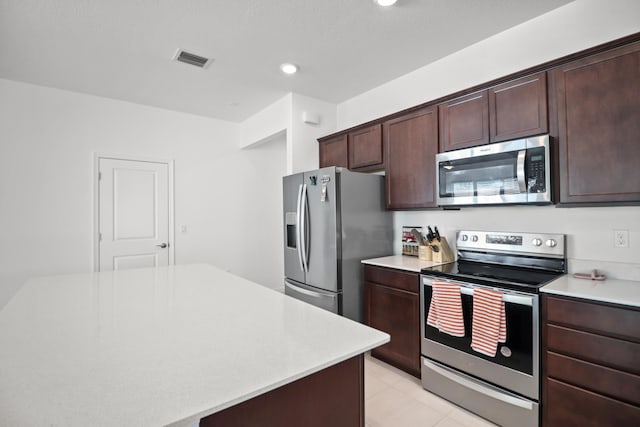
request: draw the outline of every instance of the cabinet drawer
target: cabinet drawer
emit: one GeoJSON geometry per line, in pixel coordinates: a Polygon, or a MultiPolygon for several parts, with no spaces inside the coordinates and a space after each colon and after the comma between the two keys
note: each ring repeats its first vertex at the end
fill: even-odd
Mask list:
{"type": "Polygon", "coordinates": [[[415,293],[419,293],[419,274],[392,269],[388,268],[365,265],[364,274],[365,281],[377,283],[390,287],[404,290],[415,293]]]}
{"type": "Polygon", "coordinates": [[[552,325],[547,325],[547,350],[568,355],[613,368],[640,375],[640,344],[613,338],[606,337],[563,327],[552,325]]]}
{"type": "Polygon", "coordinates": [[[613,369],[604,367],[580,360],[548,351],[546,360],[547,364],[547,375],[549,376],[600,394],[640,406],[640,376],[630,374],[613,369]]]}
{"type": "Polygon", "coordinates": [[[595,303],[588,303],[562,298],[547,297],[546,301],[547,307],[547,322],[556,323],[581,329],[630,340],[640,342],[640,310],[612,306],[595,303]]]}
{"type": "Polygon", "coordinates": [[[545,404],[543,425],[551,427],[578,426],[583,427],[609,427],[636,426],[640,425],[640,408],[612,399],[551,379],[546,379],[546,386],[548,391],[547,402],[553,402],[553,405],[545,404]]]}

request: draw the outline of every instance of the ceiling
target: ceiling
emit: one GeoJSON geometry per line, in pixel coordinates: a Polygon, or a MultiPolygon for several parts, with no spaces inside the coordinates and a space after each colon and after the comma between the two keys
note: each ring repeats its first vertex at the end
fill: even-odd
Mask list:
{"type": "Polygon", "coordinates": [[[20,81],[232,121],[243,121],[291,91],[334,103],[339,103],[481,40],[570,2],[565,0],[400,0],[391,8],[379,7],[369,0],[0,0],[0,78],[20,81]],[[201,69],[171,60],[179,48],[215,59],[207,68],[201,69]],[[279,64],[290,61],[301,68],[297,75],[287,76],[280,72],[279,64]]]}

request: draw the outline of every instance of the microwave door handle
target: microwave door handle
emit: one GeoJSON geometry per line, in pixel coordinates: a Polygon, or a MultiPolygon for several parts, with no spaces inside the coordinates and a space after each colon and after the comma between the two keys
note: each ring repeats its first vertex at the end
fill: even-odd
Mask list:
{"type": "Polygon", "coordinates": [[[297,222],[296,231],[296,243],[299,263],[301,271],[305,271],[303,262],[302,253],[302,236],[301,229],[303,226],[302,212],[301,208],[303,188],[303,184],[301,184],[298,190],[298,194],[296,212],[296,224],[297,222]]]}
{"type": "Polygon", "coordinates": [[[302,222],[301,233],[302,249],[301,247],[302,256],[303,270],[308,273],[308,250],[307,235],[308,235],[306,227],[308,214],[307,207],[307,185],[303,183],[301,202],[301,214],[302,222]]]}
{"type": "Polygon", "coordinates": [[[519,150],[517,157],[517,179],[519,187],[519,193],[527,193],[525,178],[525,168],[526,150],[519,150]]]}

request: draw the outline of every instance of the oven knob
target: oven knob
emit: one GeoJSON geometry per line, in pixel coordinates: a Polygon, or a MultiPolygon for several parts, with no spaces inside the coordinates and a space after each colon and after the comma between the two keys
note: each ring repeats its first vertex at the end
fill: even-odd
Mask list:
{"type": "Polygon", "coordinates": [[[535,246],[541,246],[542,244],[542,240],[538,238],[534,238],[532,241],[532,244],[535,246]]]}
{"type": "Polygon", "coordinates": [[[547,246],[552,248],[556,246],[557,244],[557,243],[554,239],[550,239],[545,242],[547,246]]]}
{"type": "Polygon", "coordinates": [[[478,240],[478,236],[477,235],[473,235],[472,237],[472,241],[475,242],[479,241],[478,240]]]}
{"type": "Polygon", "coordinates": [[[468,236],[465,234],[464,233],[461,237],[462,242],[463,241],[467,241],[468,240],[468,236]]]}

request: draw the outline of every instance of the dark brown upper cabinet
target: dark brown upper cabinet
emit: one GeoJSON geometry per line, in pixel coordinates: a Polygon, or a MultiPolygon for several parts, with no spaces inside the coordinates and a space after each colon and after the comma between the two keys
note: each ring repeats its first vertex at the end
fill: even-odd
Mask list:
{"type": "Polygon", "coordinates": [[[347,134],[343,134],[327,139],[323,139],[319,140],[319,168],[334,166],[348,168],[348,141],[347,134]]]}
{"type": "Polygon", "coordinates": [[[488,92],[485,90],[461,97],[444,103],[439,106],[439,125],[440,137],[439,148],[441,152],[454,150],[467,147],[487,144],[489,141],[489,113],[488,92]]]}
{"type": "Polygon", "coordinates": [[[488,94],[489,98],[490,142],[497,142],[529,136],[548,133],[548,125],[547,79],[545,71],[521,78],[490,88],[488,94]]]}
{"type": "Polygon", "coordinates": [[[380,123],[369,127],[349,132],[348,137],[349,168],[353,170],[361,170],[382,169],[384,161],[381,128],[380,123]]]}
{"type": "Polygon", "coordinates": [[[548,110],[546,73],[542,72],[511,81],[443,103],[439,106],[440,124],[440,151],[448,151],[529,136],[548,133],[548,110]]]}
{"type": "Polygon", "coordinates": [[[640,42],[631,44],[571,62],[555,68],[550,74],[550,87],[557,111],[557,135],[559,151],[560,203],[615,204],[637,204],[640,200],[640,42]]]}
{"type": "Polygon", "coordinates": [[[383,136],[386,160],[385,166],[386,184],[386,205],[388,209],[410,209],[436,207],[435,186],[435,156],[438,150],[438,131],[437,108],[434,106],[383,122],[383,136]]]}

